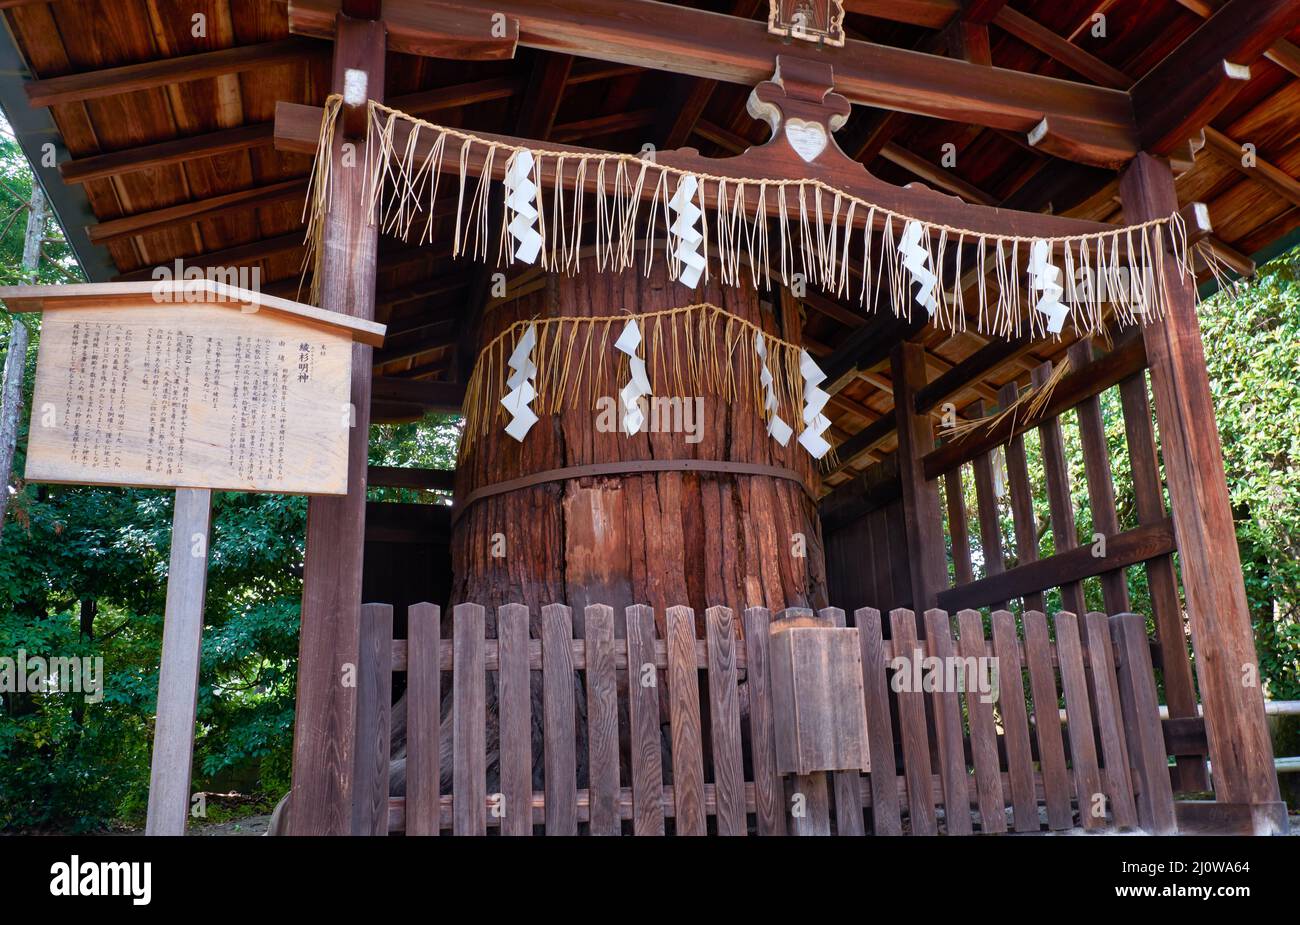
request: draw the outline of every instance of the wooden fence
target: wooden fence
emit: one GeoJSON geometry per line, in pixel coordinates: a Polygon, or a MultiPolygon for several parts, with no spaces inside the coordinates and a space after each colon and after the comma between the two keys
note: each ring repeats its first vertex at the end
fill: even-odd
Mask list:
{"type": "MultiPolygon", "coordinates": [[[[1195,725],[1198,705],[1172,553],[1177,551],[1172,522],[1166,510],[1148,389],[1144,343],[1135,331],[1102,353],[1084,340],[1069,349],[1070,368],[1035,410],[1023,409],[991,426],[980,426],[923,453],[917,461],[927,485],[942,478],[950,547],[946,549],[942,531],[907,524],[898,460],[890,458],[863,473],[822,504],[831,599],[861,600],[879,607],[916,606],[910,577],[918,568],[907,545],[896,541],[900,533],[915,532],[921,559],[943,565],[932,570],[943,578],[932,603],[953,612],[965,608],[1004,608],[1018,599],[1025,611],[1045,609],[1045,592],[1058,588],[1062,607],[1077,613],[1085,611],[1083,581],[1099,579],[1105,609],[1113,614],[1129,611],[1128,569],[1141,568],[1145,574],[1156,637],[1155,654],[1171,716],[1195,725]],[[1101,408],[1102,396],[1113,388],[1118,396],[1133,492],[1134,526],[1122,530],[1101,408]],[[1093,531],[1105,537],[1104,555],[1079,539],[1063,427],[1077,427],[1093,531]],[[1013,520],[1014,548],[1004,549],[994,453],[1005,452],[1007,501],[1013,520]],[[1032,494],[1034,480],[1045,486],[1054,555],[1039,559],[1039,527],[1032,494]],[[1032,477],[1023,435],[1037,430],[1043,469],[1032,477]],[[976,511],[968,511],[962,485],[966,471],[974,484],[976,511]]],[[[912,406],[918,415],[929,414],[965,382],[969,371],[956,368],[918,390],[912,406]]],[[[1209,789],[1204,752],[1179,754],[1175,775],[1177,790],[1200,791],[1209,789]]],[[[999,391],[997,405],[1008,409],[1022,394],[1013,380],[999,391]]],[[[1052,363],[1043,363],[1032,371],[1032,383],[1039,388],[1052,379],[1052,363]]],[[[993,403],[979,402],[971,407],[975,418],[995,411],[993,403]]],[[[1002,361],[1015,352],[1001,344],[992,354],[1002,361]]]]}
{"type": "Polygon", "coordinates": [[[451,639],[441,639],[439,607],[421,603],[408,610],[409,640],[392,640],[392,607],[374,604],[363,607],[355,818],[360,832],[463,835],[594,834],[969,834],[1113,827],[1164,833],[1174,830],[1173,800],[1144,620],[1138,615],[1058,614],[1051,624],[1041,611],[1024,615],[1022,637],[1011,612],[994,612],[989,635],[979,612],[961,611],[955,639],[948,614],[932,609],[919,621],[909,609],[890,612],[886,640],[879,611],[865,607],[854,614],[861,655],[870,760],[868,768],[786,777],[777,772],[769,662],[770,631],[789,619],[844,627],[843,610],[785,611],[774,620],[764,608],[746,610],[742,629],[730,608],[707,609],[701,639],[693,610],[677,606],[665,612],[661,639],[651,607],[630,606],[621,622],[605,604],[585,608],[582,638],[575,638],[570,607],[542,607],[539,638],[530,638],[528,609],[517,604],[498,608],[495,638],[488,638],[485,609],[470,603],[454,607],[451,639]],[[919,654],[941,658],[997,658],[1000,691],[995,703],[975,691],[891,689],[895,654],[907,660],[919,654]],[[394,672],[406,672],[407,725],[405,794],[389,796],[389,717],[394,672]],[[499,742],[487,741],[488,698],[495,698],[499,742]],[[534,710],[540,704],[541,767],[534,767],[534,710]],[[450,788],[441,787],[443,753],[451,756],[450,788]]]}

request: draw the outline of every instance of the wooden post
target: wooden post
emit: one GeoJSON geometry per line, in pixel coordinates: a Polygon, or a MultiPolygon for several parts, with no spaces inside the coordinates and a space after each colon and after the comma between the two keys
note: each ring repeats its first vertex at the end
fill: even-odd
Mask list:
{"type": "Polygon", "coordinates": [[[912,343],[900,343],[890,356],[898,437],[898,461],[905,518],[912,591],[912,609],[918,613],[936,607],[938,593],[948,586],[948,573],[937,483],[925,480],[923,457],[934,448],[933,426],[929,416],[915,413],[915,395],[926,383],[923,345],[912,343]]]}
{"type": "Polygon", "coordinates": [[[158,695],[146,828],[146,835],[184,835],[190,804],[190,790],[203,615],[206,585],[211,502],[210,489],[177,489],[175,498],[158,695]]]}
{"type": "MultiPolygon", "coordinates": [[[[290,834],[347,834],[353,830],[352,792],[356,713],[356,688],[344,682],[358,662],[370,400],[372,347],[354,343],[352,350],[351,400],[353,419],[349,449],[347,496],[313,497],[309,502],[301,627],[290,824],[290,834]]],[[[332,197],[326,218],[320,267],[321,307],[373,320],[378,227],[368,222],[365,197],[364,140],[337,134],[333,152],[332,197]],[[344,145],[355,146],[345,161],[344,145]]],[[[386,36],[383,23],[338,17],[332,90],[342,93],[346,83],[355,90],[364,75],[366,97],[382,101],[384,91],[386,36]]]]}
{"type": "MultiPolygon", "coordinates": [[[[1244,804],[1277,803],[1280,798],[1263,703],[1250,618],[1196,310],[1195,280],[1182,275],[1171,255],[1161,253],[1154,268],[1170,297],[1164,319],[1142,326],[1149,365],[1201,694],[1203,702],[1216,800],[1244,804]]],[[[1120,187],[1126,221],[1134,223],[1171,214],[1179,207],[1169,163],[1141,152],[1125,170],[1120,187]]]]}

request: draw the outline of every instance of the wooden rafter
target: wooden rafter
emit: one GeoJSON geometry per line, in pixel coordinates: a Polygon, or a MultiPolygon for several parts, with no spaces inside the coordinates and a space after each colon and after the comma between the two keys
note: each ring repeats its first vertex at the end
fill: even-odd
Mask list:
{"type": "Polygon", "coordinates": [[[323,58],[328,52],[328,46],[299,37],[253,45],[244,45],[212,51],[30,81],[25,86],[30,105],[43,107],[83,101],[281,65],[300,64],[307,60],[323,58]]]}
{"type": "Polygon", "coordinates": [[[1249,80],[1249,67],[1276,41],[1300,24],[1300,4],[1292,0],[1230,0],[1180,45],[1134,85],[1131,92],[1143,149],[1155,153],[1168,153],[1206,125],[1249,80]]]}

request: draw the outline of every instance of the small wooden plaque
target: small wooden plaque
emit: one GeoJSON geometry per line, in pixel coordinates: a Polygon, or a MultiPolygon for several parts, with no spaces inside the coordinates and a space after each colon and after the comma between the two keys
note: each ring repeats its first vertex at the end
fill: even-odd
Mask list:
{"type": "Polygon", "coordinates": [[[808,774],[821,771],[869,768],[861,655],[856,629],[808,625],[798,620],[772,624],[770,656],[777,767],[780,773],[808,774]]]}
{"type": "Polygon", "coordinates": [[[350,383],[355,322],[334,323],[329,312],[239,291],[236,298],[168,299],[154,288],[144,293],[106,283],[102,286],[52,287],[0,291],[11,307],[44,307],[25,476],[29,481],[343,495],[347,490],[347,453],[351,426],[350,383]]]}

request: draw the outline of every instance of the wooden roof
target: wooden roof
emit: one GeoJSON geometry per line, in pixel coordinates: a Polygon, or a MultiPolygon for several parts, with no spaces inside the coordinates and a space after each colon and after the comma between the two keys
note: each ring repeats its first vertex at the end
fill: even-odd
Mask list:
{"type": "MultiPolygon", "coordinates": [[[[88,267],[113,265],[119,279],[147,279],[151,267],[178,259],[209,265],[258,264],[270,295],[296,294],[303,252],[302,206],[310,160],[272,147],[272,121],[277,100],[321,105],[329,89],[331,44],[292,33],[284,0],[54,0],[0,0],[13,45],[32,73],[25,95],[53,116],[65,188],[51,193],[65,223],[77,225],[81,206],[95,217],[78,249],[88,267]],[[206,35],[195,37],[193,13],[205,14],[206,35]]],[[[1185,125],[1163,126],[1161,96],[1195,92],[1207,122],[1204,145],[1178,180],[1179,201],[1208,203],[1217,254],[1240,272],[1296,239],[1300,218],[1300,49],[1286,38],[1223,34],[1221,40],[1263,56],[1227,91],[1212,54],[1180,84],[1189,60],[1198,61],[1198,29],[1223,0],[846,0],[848,36],[888,48],[904,49],[1150,97],[1151,118],[1138,131],[1178,134],[1185,125]],[[1105,16],[1106,38],[1092,35],[1097,13],[1105,16]],[[1243,144],[1253,145],[1255,165],[1243,163],[1243,144]]],[[[513,59],[447,60],[390,51],[385,95],[390,104],[446,125],[623,151],[697,146],[706,155],[731,154],[766,139],[769,129],[744,111],[750,86],[707,77],[648,70],[626,60],[603,61],[561,53],[562,39],[522,39],[513,59]]],[[[1050,133],[1033,145],[1004,101],[995,113],[972,113],[970,123],[858,105],[836,140],[876,175],[895,184],[921,182],[972,202],[1119,222],[1117,172],[1050,133]]],[[[377,355],[377,376],[429,380],[455,379],[455,331],[471,296],[475,267],[450,259],[449,247],[382,242],[376,319],[389,325],[388,344],[377,355]]],[[[858,372],[832,400],[833,433],[841,442],[890,412],[893,400],[885,357],[858,372]]],[[[809,293],[804,338],[814,352],[826,353],[872,322],[857,306],[809,293]]],[[[953,398],[960,410],[979,400],[995,404],[998,388],[1069,346],[1061,341],[1008,351],[953,398]]],[[[922,332],[934,377],[985,349],[982,337],[922,332]]],[[[763,0],[706,0],[675,5],[766,21],[763,0]]],[[[888,438],[845,462],[860,469],[894,444],[888,438]]],[[[0,96],[12,110],[19,77],[0,77],[0,96]]],[[[916,112],[959,114],[949,108],[907,103],[916,112]]],[[[32,128],[23,139],[30,152],[44,140],[32,128]]],[[[868,73],[855,97],[873,99],[868,73]]],[[[556,7],[575,9],[586,0],[568,0],[556,7]]]]}

